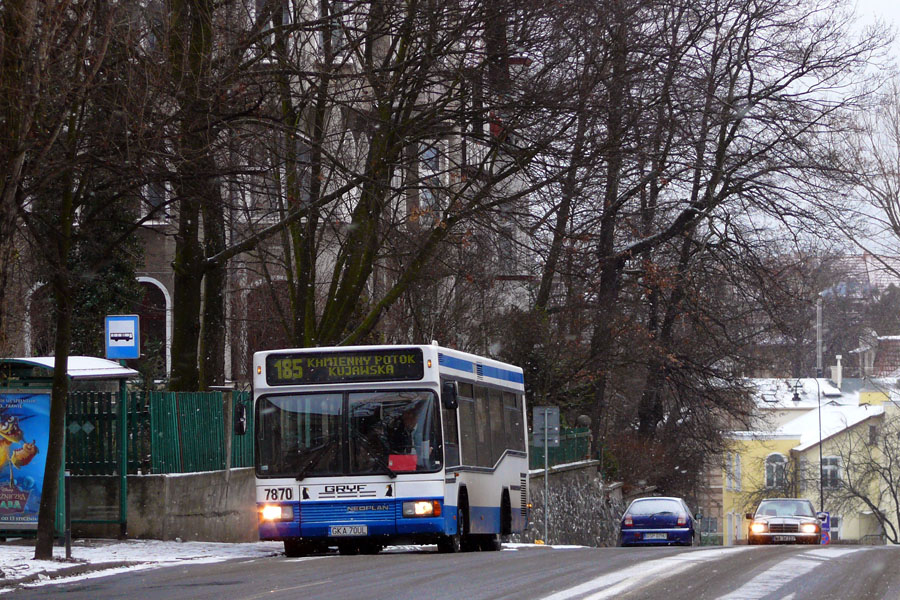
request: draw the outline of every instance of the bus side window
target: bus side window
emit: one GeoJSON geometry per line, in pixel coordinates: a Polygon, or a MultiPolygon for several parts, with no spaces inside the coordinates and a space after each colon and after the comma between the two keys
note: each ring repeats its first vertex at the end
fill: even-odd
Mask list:
{"type": "Polygon", "coordinates": [[[516,403],[516,395],[510,392],[503,392],[503,409],[504,435],[506,448],[514,450],[519,450],[516,433],[517,413],[518,409],[516,403]]]}
{"type": "Polygon", "coordinates": [[[477,465],[476,442],[477,438],[476,434],[475,411],[474,392],[472,384],[460,384],[460,391],[459,406],[457,410],[459,414],[459,420],[461,452],[461,464],[473,466],[477,465]]]}
{"type": "Polygon", "coordinates": [[[488,401],[489,394],[487,388],[480,386],[476,386],[475,390],[476,402],[475,400],[476,426],[476,446],[477,466],[492,467],[494,464],[491,447],[491,434],[490,415],[488,401]]]}
{"type": "Polygon", "coordinates": [[[489,402],[490,424],[492,454],[491,467],[501,458],[506,448],[506,440],[504,432],[503,417],[502,392],[492,388],[489,392],[489,402]]]}
{"type": "Polygon", "coordinates": [[[520,393],[515,396],[515,409],[513,415],[514,419],[512,424],[513,428],[514,444],[512,447],[517,450],[524,451],[526,450],[525,434],[523,419],[523,405],[524,407],[523,397],[520,393]]]}
{"type": "Polygon", "coordinates": [[[445,467],[457,466],[460,464],[458,431],[457,420],[457,410],[442,409],[443,433],[443,443],[445,467]]]}

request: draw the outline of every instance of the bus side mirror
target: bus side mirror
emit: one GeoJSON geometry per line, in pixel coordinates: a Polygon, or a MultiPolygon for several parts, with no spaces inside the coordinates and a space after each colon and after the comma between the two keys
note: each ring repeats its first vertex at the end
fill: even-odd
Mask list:
{"type": "Polygon", "coordinates": [[[248,418],[246,406],[242,402],[238,402],[235,406],[234,421],[234,435],[245,435],[247,431],[247,420],[248,418]]]}
{"type": "Polygon", "coordinates": [[[442,404],[445,409],[454,410],[458,407],[458,383],[455,381],[444,381],[442,387],[442,404]]]}

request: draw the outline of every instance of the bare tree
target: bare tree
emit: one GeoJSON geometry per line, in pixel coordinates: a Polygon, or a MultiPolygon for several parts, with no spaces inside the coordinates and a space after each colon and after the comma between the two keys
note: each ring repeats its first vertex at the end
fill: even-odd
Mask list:
{"type": "Polygon", "coordinates": [[[529,75],[514,71],[515,57],[539,42],[521,33],[510,40],[512,25],[525,23],[538,9],[520,3],[515,6],[496,0],[464,4],[451,1],[403,5],[390,2],[322,3],[312,15],[300,5],[288,14],[277,11],[272,15],[270,54],[276,65],[272,137],[249,140],[265,149],[269,175],[265,184],[280,204],[271,208],[287,226],[282,246],[259,248],[259,261],[271,265],[266,278],[284,276],[289,285],[284,314],[290,314],[291,338],[299,345],[353,343],[373,335],[386,313],[421,276],[430,277],[432,259],[464,238],[478,215],[498,215],[498,208],[525,196],[535,185],[516,179],[523,166],[541,149],[544,139],[516,140],[522,120],[529,118],[533,92],[518,79],[529,75]]]}
{"type": "MultiPolygon", "coordinates": [[[[2,190],[3,243],[9,243],[12,229],[22,229],[34,254],[43,263],[55,302],[54,374],[51,395],[49,442],[40,507],[35,559],[51,559],[56,503],[64,437],[65,410],[68,387],[67,361],[71,340],[72,301],[76,278],[70,267],[71,253],[77,233],[76,221],[104,177],[95,175],[89,134],[95,133],[97,99],[104,95],[101,73],[107,62],[107,51],[114,35],[127,34],[127,28],[115,30],[118,4],[83,1],[34,2],[26,1],[5,2],[0,8],[0,20],[2,24],[0,96],[2,100],[2,157],[5,174],[2,190]]],[[[109,241],[114,246],[121,238],[109,241]]]]}
{"type": "MultiPolygon", "coordinates": [[[[885,404],[884,416],[879,419],[868,420],[848,430],[828,446],[829,453],[839,458],[839,478],[826,488],[826,504],[833,512],[856,513],[870,512],[878,523],[885,538],[892,543],[900,543],[900,416],[894,403],[885,404]]],[[[818,483],[817,471],[810,479],[814,486],[818,483]]]]}

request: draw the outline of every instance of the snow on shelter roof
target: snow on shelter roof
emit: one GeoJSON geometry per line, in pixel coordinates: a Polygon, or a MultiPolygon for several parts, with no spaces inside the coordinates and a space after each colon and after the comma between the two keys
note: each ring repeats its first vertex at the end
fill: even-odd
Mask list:
{"type": "MultiPolygon", "coordinates": [[[[67,373],[70,379],[77,380],[102,379],[127,379],[139,375],[138,371],[121,365],[117,362],[97,357],[77,356],[69,356],[67,362],[67,373]]],[[[19,365],[28,365],[40,367],[53,371],[56,357],[43,357],[0,358],[0,364],[19,365]]]]}

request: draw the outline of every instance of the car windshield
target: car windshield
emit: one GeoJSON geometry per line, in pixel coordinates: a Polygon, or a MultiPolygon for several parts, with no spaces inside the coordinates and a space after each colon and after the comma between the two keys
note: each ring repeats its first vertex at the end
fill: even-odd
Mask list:
{"type": "Polygon", "coordinates": [[[776,516],[780,517],[795,516],[813,517],[815,514],[811,505],[808,501],[801,500],[797,501],[785,500],[771,500],[760,503],[755,515],[762,516],[776,516]]]}
{"type": "Polygon", "coordinates": [[[383,474],[393,476],[400,472],[440,470],[442,463],[439,414],[434,393],[429,391],[406,391],[395,390],[370,392],[332,392],[262,396],[257,403],[257,472],[260,477],[295,477],[299,479],[312,476],[383,474]]]}
{"type": "Polygon", "coordinates": [[[642,499],[632,503],[627,512],[634,516],[644,516],[665,513],[680,513],[685,511],[678,501],[669,499],[642,499]]]}

